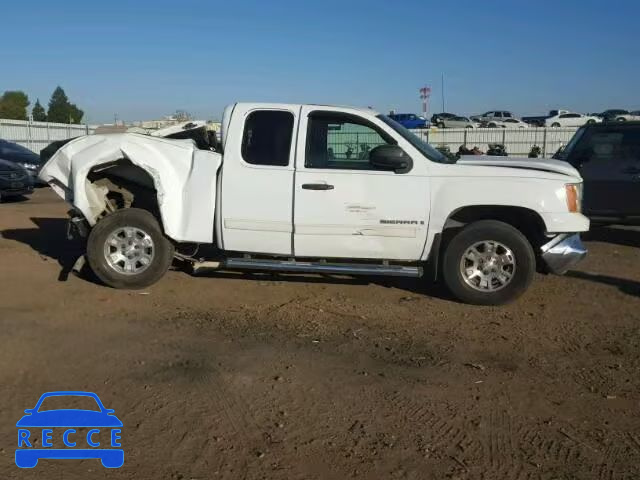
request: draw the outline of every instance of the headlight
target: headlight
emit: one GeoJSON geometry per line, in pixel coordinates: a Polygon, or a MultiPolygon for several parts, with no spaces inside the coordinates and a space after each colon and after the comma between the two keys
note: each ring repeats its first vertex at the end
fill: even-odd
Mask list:
{"type": "Polygon", "coordinates": [[[27,163],[22,163],[22,165],[25,169],[32,170],[37,170],[38,166],[37,164],[27,163]]]}
{"type": "Polygon", "coordinates": [[[579,183],[577,184],[566,184],[565,187],[566,199],[567,205],[569,212],[580,212],[581,210],[583,183],[579,183]]]}

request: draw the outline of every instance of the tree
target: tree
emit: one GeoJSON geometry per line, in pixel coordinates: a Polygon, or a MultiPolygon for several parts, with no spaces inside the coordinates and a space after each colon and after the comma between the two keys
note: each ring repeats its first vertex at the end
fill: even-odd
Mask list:
{"type": "Polygon", "coordinates": [[[32,116],[34,121],[47,121],[47,116],[45,111],[41,104],[40,103],[38,98],[36,102],[33,107],[32,112],[32,116]]]}
{"type": "Polygon", "coordinates": [[[66,123],[72,123],[76,124],[81,122],[84,112],[75,105],[70,102],[66,94],[62,88],[59,85],[54,91],[49,102],[48,109],[47,118],[49,122],[66,123]]]}
{"type": "Polygon", "coordinates": [[[0,118],[20,120],[27,120],[27,108],[29,104],[28,96],[22,91],[5,91],[3,95],[0,98],[0,118]]]}
{"type": "Polygon", "coordinates": [[[81,123],[84,114],[83,110],[79,109],[76,105],[77,104],[70,104],[70,116],[69,114],[70,123],[74,124],[78,124],[81,123]]]}

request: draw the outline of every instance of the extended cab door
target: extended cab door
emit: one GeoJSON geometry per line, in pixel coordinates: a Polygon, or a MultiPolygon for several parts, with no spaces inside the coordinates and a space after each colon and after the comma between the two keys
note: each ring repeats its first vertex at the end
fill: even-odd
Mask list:
{"type": "Polygon", "coordinates": [[[250,105],[237,104],[232,112],[225,144],[218,205],[219,218],[218,223],[222,233],[220,247],[228,251],[233,251],[288,255],[292,254],[292,205],[294,168],[295,134],[297,130],[299,107],[287,109],[280,106],[255,108],[250,105]]]}
{"type": "Polygon", "coordinates": [[[294,192],[294,255],[304,257],[414,260],[420,259],[426,240],[429,212],[429,183],[427,175],[427,160],[412,152],[413,166],[409,172],[397,173],[376,168],[369,161],[369,152],[378,145],[397,144],[410,154],[412,147],[380,119],[363,117],[327,107],[303,107],[301,112],[294,192]]]}

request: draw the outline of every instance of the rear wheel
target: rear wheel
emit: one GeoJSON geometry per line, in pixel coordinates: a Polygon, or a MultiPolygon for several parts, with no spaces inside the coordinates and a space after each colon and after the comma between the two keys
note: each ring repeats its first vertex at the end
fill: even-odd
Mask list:
{"type": "Polygon", "coordinates": [[[116,211],[99,221],[89,235],[87,246],[87,256],[89,264],[98,278],[110,287],[125,289],[137,289],[144,288],[158,281],[166,272],[172,263],[174,248],[170,241],[165,237],[156,218],[146,210],[131,208],[116,211]]]}
{"type": "Polygon", "coordinates": [[[522,233],[510,225],[503,222],[492,220],[483,220],[469,224],[451,239],[446,248],[443,261],[443,275],[446,285],[455,297],[466,303],[486,305],[497,305],[507,303],[516,299],[529,287],[535,272],[535,256],[530,243],[522,233]]]}
{"type": "Polygon", "coordinates": [[[555,128],[562,126],[559,124],[560,123],[554,122],[551,126],[555,128]]]}
{"type": "Polygon", "coordinates": [[[593,119],[589,119],[586,123],[590,125],[594,124],[597,122],[593,119]]]}

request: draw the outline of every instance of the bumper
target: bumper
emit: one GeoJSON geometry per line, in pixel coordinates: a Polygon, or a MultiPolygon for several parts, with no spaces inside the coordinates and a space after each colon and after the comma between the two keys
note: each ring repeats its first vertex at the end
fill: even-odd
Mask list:
{"type": "Polygon", "coordinates": [[[581,241],[579,234],[560,234],[546,244],[541,247],[543,260],[550,272],[557,274],[563,274],[575,265],[586,256],[587,251],[581,241]]]}
{"type": "Polygon", "coordinates": [[[4,188],[0,187],[0,197],[10,197],[14,196],[27,195],[33,193],[33,187],[30,183],[21,187],[15,188],[8,188],[10,187],[4,188]]]}

